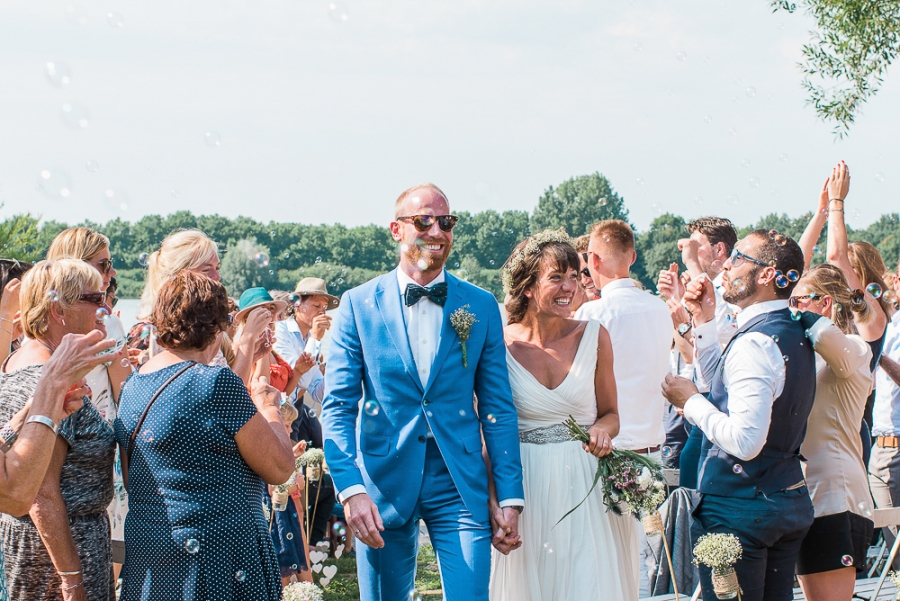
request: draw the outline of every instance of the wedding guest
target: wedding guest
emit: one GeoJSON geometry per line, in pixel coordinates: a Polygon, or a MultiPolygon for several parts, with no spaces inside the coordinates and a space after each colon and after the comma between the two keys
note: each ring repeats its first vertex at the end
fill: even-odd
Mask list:
{"type": "MultiPolygon", "coordinates": [[[[65,335],[55,352],[43,366],[31,400],[0,429],[0,511],[19,518],[27,513],[33,504],[52,458],[56,433],[48,424],[57,424],[82,407],[82,397],[91,395],[85,384],[84,375],[108,358],[100,354],[114,347],[114,341],[104,340],[101,331],[95,330],[85,335],[65,335]]],[[[0,600],[9,601],[2,550],[0,546],[0,600]]],[[[0,408],[0,413],[8,413],[5,409],[0,408]]]]}
{"type": "Polygon", "coordinates": [[[238,376],[226,367],[208,365],[219,350],[217,337],[228,326],[228,300],[224,287],[212,279],[184,269],[161,285],[151,318],[158,331],[159,351],[130,378],[122,394],[115,435],[124,452],[130,506],[125,525],[126,556],[122,571],[121,601],[166,601],[185,598],[185,590],[193,600],[277,601],[282,596],[278,565],[260,500],[265,491],[263,483],[282,484],[293,474],[294,464],[290,444],[280,417],[280,395],[263,377],[253,381],[250,395],[238,376]]]}
{"type": "Polygon", "coordinates": [[[10,353],[17,349],[22,332],[20,323],[19,310],[19,292],[21,284],[21,279],[26,271],[32,267],[31,263],[24,261],[0,259],[0,363],[6,360],[10,353]]]}
{"type": "Polygon", "coordinates": [[[808,329],[807,336],[817,354],[817,376],[815,401],[809,417],[806,436],[800,450],[806,461],[803,466],[816,517],[801,546],[797,569],[805,597],[811,601],[849,599],[853,593],[857,569],[865,569],[873,528],[871,501],[857,424],[861,421],[866,399],[872,388],[872,376],[869,366],[873,347],[856,334],[856,325],[871,319],[871,310],[860,291],[851,292],[841,270],[828,264],[820,264],[807,271],[794,289],[790,302],[793,308],[825,316],[808,329]]]}
{"type": "MultiPolygon", "coordinates": [[[[49,425],[57,432],[51,459],[36,499],[25,517],[17,518],[3,513],[0,517],[0,529],[11,601],[25,601],[60,599],[83,601],[114,601],[114,593],[109,521],[106,511],[113,496],[113,467],[115,440],[112,428],[86,398],[82,407],[57,425],[53,421],[49,425]]],[[[7,360],[0,375],[0,422],[4,422],[21,409],[34,392],[44,364],[51,358],[66,334],[89,334],[93,329],[105,334],[105,323],[99,310],[106,307],[102,278],[95,268],[80,260],[64,259],[38,262],[23,278],[20,294],[22,327],[27,338],[20,349],[7,360]]]]}
{"type": "MultiPolygon", "coordinates": [[[[630,275],[630,268],[636,259],[633,229],[622,220],[607,220],[596,223],[591,229],[588,256],[590,273],[601,294],[601,299],[584,304],[575,318],[597,320],[607,329],[612,342],[615,379],[618,392],[619,431],[613,442],[616,448],[628,449],[661,460],[660,450],[665,441],[664,416],[665,402],[659,388],[669,370],[669,353],[672,341],[672,324],[667,305],[655,296],[639,289],[630,275]]],[[[626,543],[624,556],[619,559],[629,572],[624,582],[625,598],[636,599],[639,595],[639,557],[638,522],[630,515],[612,515],[611,522],[631,544],[626,543]]]]}
{"type": "MultiPolygon", "coordinates": [[[[580,288],[578,255],[562,231],[544,230],[518,244],[503,267],[508,323],[505,333],[510,382],[517,411],[526,505],[530,508],[519,518],[522,551],[503,554],[513,547],[493,551],[490,601],[539,601],[594,598],[601,589],[605,599],[627,599],[629,571],[622,569],[628,554],[637,551],[617,533],[600,494],[588,495],[598,466],[595,458],[610,454],[618,427],[616,384],[613,372],[613,349],[608,332],[597,320],[579,321],[568,318],[574,293],[580,288]],[[571,415],[590,433],[590,445],[572,441],[564,423],[571,415]],[[560,518],[577,506],[576,510],[559,522],[560,518]]],[[[491,512],[500,509],[491,485],[491,512]]]]}
{"type": "MultiPolygon", "coordinates": [[[[796,283],[790,280],[803,269],[803,253],[791,238],[756,229],[738,242],[724,266],[723,299],[739,307],[738,330],[723,355],[716,323],[716,294],[712,280],[701,277],[688,284],[684,299],[693,316],[694,343],[697,350],[698,377],[711,385],[708,399],[699,393],[696,385],[688,379],[668,375],[662,390],[670,402],[684,409],[685,418],[700,428],[705,436],[702,448],[698,489],[703,497],[694,512],[692,539],[711,532],[734,533],[740,540],[744,553],[735,568],[745,601],[785,601],[793,599],[794,570],[802,541],[815,516],[801,466],[800,452],[815,394],[815,355],[804,333],[816,318],[793,320],[787,301],[796,283]]],[[[709,567],[701,566],[700,571],[704,601],[715,600],[709,567]]]]}
{"type": "MultiPolygon", "coordinates": [[[[309,540],[311,545],[329,541],[328,524],[337,499],[331,475],[326,470],[318,480],[308,482],[309,492],[307,512],[310,519],[310,527],[309,540]]],[[[291,439],[298,445],[302,444],[304,449],[311,448],[323,448],[322,426],[317,416],[307,405],[300,402],[295,405],[298,410],[299,416],[292,424],[291,439]]]]}
{"type": "MultiPolygon", "coordinates": [[[[326,332],[330,329],[332,319],[326,312],[338,308],[340,302],[338,298],[328,293],[325,280],[311,277],[299,281],[294,292],[297,298],[293,304],[293,318],[279,323],[276,327],[275,338],[275,350],[290,364],[304,372],[297,386],[310,395],[314,407],[320,407],[323,400],[325,387],[324,376],[317,364],[315,369],[304,368],[310,357],[318,363],[321,355],[321,343],[326,332]]],[[[303,395],[294,395],[295,404],[303,402],[303,395]]]]}
{"type": "MultiPolygon", "coordinates": [[[[188,229],[176,232],[166,237],[162,242],[159,249],[149,255],[146,282],[141,298],[141,304],[137,316],[139,322],[133,326],[129,334],[129,346],[146,351],[142,360],[153,357],[158,351],[152,318],[160,289],[168,279],[183,271],[196,273],[218,282],[220,278],[219,270],[218,245],[201,231],[188,229]]],[[[213,356],[213,364],[220,366],[230,366],[248,387],[256,354],[264,352],[264,342],[260,337],[268,322],[262,310],[251,315],[229,345],[223,335],[219,337],[219,352],[213,356]],[[226,352],[230,347],[235,359],[230,365],[226,358],[226,352]]]]}
{"type": "Polygon", "coordinates": [[[274,332],[276,324],[283,320],[287,302],[274,299],[265,288],[255,287],[247,290],[241,295],[238,310],[232,321],[240,327],[244,325],[253,311],[266,311],[266,326],[262,333],[264,348],[264,352],[258,354],[254,368],[254,374],[266,376],[271,386],[283,393],[293,391],[302,374],[286,363],[272,347],[274,340],[274,332]]]}
{"type": "Polygon", "coordinates": [[[581,285],[587,297],[586,302],[599,299],[600,297],[599,292],[594,283],[588,268],[588,257],[587,253],[590,239],[590,234],[586,234],[574,239],[573,245],[579,257],[579,277],[581,285]]]}
{"type": "MultiPolygon", "coordinates": [[[[101,288],[106,292],[106,301],[109,312],[105,318],[105,330],[108,337],[116,340],[117,348],[123,348],[126,344],[124,326],[118,317],[111,314],[113,303],[109,294],[117,273],[113,266],[113,260],[109,248],[109,239],[104,235],[87,227],[77,227],[64,230],[54,238],[47,253],[47,260],[74,259],[83,261],[95,268],[102,278],[101,288]]],[[[133,369],[128,361],[114,361],[100,366],[87,375],[87,383],[92,391],[92,403],[111,428],[116,416],[118,400],[122,386],[133,369]]],[[[107,510],[109,515],[112,531],[112,548],[115,578],[117,579],[124,557],[124,518],[127,512],[127,496],[121,476],[121,465],[117,450],[113,468],[113,498],[107,510]]]]}

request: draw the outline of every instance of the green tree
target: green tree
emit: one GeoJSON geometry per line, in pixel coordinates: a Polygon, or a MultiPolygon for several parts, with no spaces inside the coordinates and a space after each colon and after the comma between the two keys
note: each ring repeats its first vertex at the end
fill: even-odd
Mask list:
{"type": "Polygon", "coordinates": [[[269,266],[268,250],[265,246],[256,243],[255,237],[240,240],[229,246],[221,262],[220,271],[221,281],[231,296],[237,298],[248,288],[260,286],[269,287],[275,280],[269,266]]]}
{"type": "MultiPolygon", "coordinates": [[[[800,64],[804,77],[802,84],[819,117],[834,124],[834,133],[840,137],[846,136],[863,104],[879,90],[888,67],[900,52],[900,3],[896,0],[806,0],[800,4],[816,22],[816,28],[809,43],[804,45],[802,50],[804,61],[800,64]]],[[[770,0],[774,10],[796,11],[797,4],[788,0],[770,0]]]]}
{"type": "Polygon", "coordinates": [[[669,268],[672,262],[678,262],[680,272],[684,271],[685,267],[681,262],[681,254],[677,246],[677,241],[688,236],[685,226],[685,220],[681,217],[667,213],[656,218],[651,224],[650,229],[645,232],[637,233],[635,242],[637,254],[636,264],[632,267],[632,276],[637,278],[648,290],[655,291],[658,278],[660,271],[669,268]]]}
{"type": "Polygon", "coordinates": [[[615,193],[606,177],[597,172],[590,175],[574,177],[562,183],[555,188],[549,187],[540,198],[531,220],[531,231],[535,232],[543,229],[563,227],[570,236],[576,237],[586,234],[595,222],[607,219],[621,219],[628,222],[628,212],[621,197],[615,193]]]}
{"type": "Polygon", "coordinates": [[[26,213],[12,216],[0,222],[0,258],[13,259],[28,261],[38,260],[42,255],[36,247],[39,240],[40,231],[38,227],[38,218],[26,213]]]}

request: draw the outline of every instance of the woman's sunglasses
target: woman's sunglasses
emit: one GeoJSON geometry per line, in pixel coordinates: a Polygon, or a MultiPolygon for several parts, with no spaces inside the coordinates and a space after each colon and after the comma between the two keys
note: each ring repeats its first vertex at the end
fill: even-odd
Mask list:
{"type": "Polygon", "coordinates": [[[84,293],[80,295],[78,300],[87,302],[93,304],[97,306],[102,306],[105,302],[107,297],[106,293],[97,292],[95,293],[84,293]]]}
{"type": "Polygon", "coordinates": [[[799,308],[800,301],[810,300],[814,300],[822,297],[823,295],[812,293],[813,294],[793,296],[789,298],[789,308],[799,308]]]}
{"type": "Polygon", "coordinates": [[[99,271],[104,275],[108,275],[113,266],[113,258],[109,258],[111,259],[106,259],[99,261],[98,266],[99,271]]]}
{"type": "Polygon", "coordinates": [[[412,216],[401,216],[396,218],[396,220],[408,223],[412,223],[415,227],[417,231],[423,232],[428,231],[436,221],[443,232],[450,232],[458,222],[459,217],[454,215],[443,215],[439,216],[427,215],[414,215],[412,216]]]}

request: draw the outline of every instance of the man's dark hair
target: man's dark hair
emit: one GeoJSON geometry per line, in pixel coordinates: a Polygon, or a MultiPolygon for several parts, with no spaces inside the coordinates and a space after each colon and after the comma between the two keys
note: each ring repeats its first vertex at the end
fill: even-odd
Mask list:
{"type": "Polygon", "coordinates": [[[721,242],[725,245],[725,250],[726,254],[730,254],[737,241],[737,234],[731,220],[711,216],[699,218],[686,224],[686,228],[689,233],[699,232],[707,237],[711,245],[715,245],[721,242]]]}
{"type": "Polygon", "coordinates": [[[778,286],[776,281],[772,282],[777,298],[782,299],[789,298],[799,278],[803,274],[804,266],[803,252],[797,243],[789,236],[773,230],[757,229],[747,235],[759,239],[762,243],[755,252],[755,258],[767,263],[782,274],[785,278],[781,283],[788,282],[785,287],[778,286]],[[792,278],[787,275],[793,270],[797,273],[797,278],[792,278]]]}

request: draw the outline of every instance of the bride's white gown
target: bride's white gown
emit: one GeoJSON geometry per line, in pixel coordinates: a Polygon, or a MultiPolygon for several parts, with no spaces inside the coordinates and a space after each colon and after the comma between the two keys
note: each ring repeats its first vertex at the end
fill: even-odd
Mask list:
{"type": "Polygon", "coordinates": [[[638,553],[629,534],[621,532],[606,510],[599,485],[581,506],[557,525],[557,521],[585,497],[597,470],[597,459],[583,450],[581,443],[568,440],[567,429],[560,424],[571,415],[584,427],[596,421],[597,410],[594,386],[599,322],[590,321],[587,325],[569,374],[557,388],[550,390],[543,386],[507,351],[510,382],[518,415],[520,439],[536,441],[520,443],[526,508],[519,519],[519,531],[524,545],[506,556],[493,549],[490,589],[490,601],[635,601],[639,598],[628,567],[633,554],[638,553]]]}

